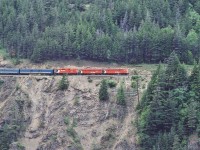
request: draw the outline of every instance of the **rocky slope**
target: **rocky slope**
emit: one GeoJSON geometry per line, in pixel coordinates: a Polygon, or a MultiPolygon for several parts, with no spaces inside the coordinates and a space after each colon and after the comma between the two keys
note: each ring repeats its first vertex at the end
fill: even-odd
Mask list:
{"type": "MultiPolygon", "coordinates": [[[[89,80],[87,76],[69,76],[68,79],[70,83],[69,89],[65,91],[58,90],[58,83],[62,77],[60,76],[24,76],[6,77],[4,76],[0,78],[3,82],[0,90],[0,129],[6,124],[10,125],[11,124],[19,126],[17,132],[15,142],[10,143],[10,149],[14,149],[41,150],[78,150],[82,149],[87,150],[107,149],[124,150],[132,150],[136,149],[136,141],[135,130],[133,124],[135,117],[135,111],[134,109],[137,103],[137,97],[133,94],[127,93],[126,96],[127,107],[116,105],[116,91],[117,87],[109,90],[109,94],[110,98],[108,102],[100,102],[98,98],[99,84],[103,78],[111,78],[109,77],[92,76],[89,80]]],[[[126,92],[131,92],[131,81],[130,76],[121,76],[119,77],[112,77],[112,80],[115,80],[120,86],[120,82],[125,82],[125,88],[126,92]]],[[[145,74],[149,74],[149,76],[140,81],[140,90],[142,91],[147,84],[147,79],[150,78],[150,72],[138,71],[142,76],[145,74]]],[[[131,72],[135,70],[130,68],[131,72]]]]}

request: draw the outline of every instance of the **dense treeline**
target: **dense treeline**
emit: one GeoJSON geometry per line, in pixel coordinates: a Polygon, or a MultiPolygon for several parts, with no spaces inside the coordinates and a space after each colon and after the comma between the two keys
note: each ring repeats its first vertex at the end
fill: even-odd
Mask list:
{"type": "Polygon", "coordinates": [[[188,76],[186,71],[184,67],[180,62],[176,54],[173,52],[170,56],[166,68],[159,66],[157,70],[152,77],[151,81],[148,86],[147,90],[137,108],[139,113],[137,124],[139,138],[142,149],[148,150],[151,149],[160,150],[158,149],[167,150],[184,150],[188,149],[188,138],[190,135],[194,135],[198,133],[198,136],[200,136],[200,92],[200,64],[195,64],[190,76],[188,76]]]}
{"type": "Polygon", "coordinates": [[[57,1],[51,0],[0,0],[0,45],[5,48],[13,57],[24,58],[28,58],[36,62],[52,59],[66,59],[70,58],[89,59],[103,61],[113,61],[133,63],[148,63],[164,61],[174,49],[180,57],[181,61],[188,63],[192,63],[193,56],[198,59],[200,55],[200,1],[196,0],[106,0],[61,0],[57,1]]]}

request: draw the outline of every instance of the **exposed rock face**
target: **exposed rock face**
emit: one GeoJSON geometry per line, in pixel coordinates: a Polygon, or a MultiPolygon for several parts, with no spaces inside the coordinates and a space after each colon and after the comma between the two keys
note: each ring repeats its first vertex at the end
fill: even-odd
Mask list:
{"type": "MultiPolygon", "coordinates": [[[[21,76],[19,77],[1,77],[4,82],[0,90],[0,129],[6,121],[8,124],[16,119],[20,121],[24,128],[20,130],[16,140],[12,140],[17,142],[10,143],[10,149],[15,150],[17,146],[24,146],[25,149],[30,150],[78,150],[83,149],[87,150],[98,149],[135,150],[135,131],[131,122],[133,121],[135,113],[134,108],[136,101],[134,96],[126,96],[127,106],[122,106],[116,105],[116,89],[109,89],[110,99],[106,102],[99,102],[98,96],[99,84],[102,79],[99,77],[90,78],[94,81],[89,83],[87,77],[81,76],[70,76],[68,77],[70,84],[69,89],[65,91],[58,90],[58,83],[62,77],[58,76],[49,76],[45,77],[41,76],[21,76]]],[[[114,77],[114,80],[119,83],[120,81],[125,80],[128,86],[131,85],[129,77],[114,77]]]]}

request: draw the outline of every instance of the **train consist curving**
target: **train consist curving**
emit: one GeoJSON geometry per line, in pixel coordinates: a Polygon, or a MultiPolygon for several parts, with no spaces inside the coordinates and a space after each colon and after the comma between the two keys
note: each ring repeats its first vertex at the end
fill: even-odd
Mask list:
{"type": "Polygon", "coordinates": [[[110,68],[106,69],[94,68],[85,68],[81,69],[75,68],[69,68],[51,69],[19,69],[13,68],[15,69],[7,68],[0,68],[0,75],[29,75],[33,74],[48,75],[83,75],[127,75],[129,74],[128,69],[124,68],[110,68]]]}

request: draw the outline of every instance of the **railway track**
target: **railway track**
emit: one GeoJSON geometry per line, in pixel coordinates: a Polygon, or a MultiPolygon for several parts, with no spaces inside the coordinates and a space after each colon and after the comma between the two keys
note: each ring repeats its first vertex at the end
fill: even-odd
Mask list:
{"type": "MultiPolygon", "coordinates": [[[[35,76],[39,77],[52,76],[64,76],[62,75],[41,75],[37,74],[25,75],[4,75],[0,74],[1,77],[20,77],[31,76],[29,77],[35,76]]],[[[79,77],[83,76],[94,77],[129,77],[129,75],[66,75],[69,76],[75,76],[79,77]]]]}

